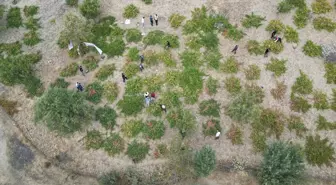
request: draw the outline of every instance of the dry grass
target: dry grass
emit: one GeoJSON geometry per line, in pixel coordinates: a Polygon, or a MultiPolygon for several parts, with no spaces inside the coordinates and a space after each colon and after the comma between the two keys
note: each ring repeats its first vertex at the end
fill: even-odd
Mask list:
{"type": "Polygon", "coordinates": [[[272,89],[271,88],[271,93],[274,99],[279,100],[283,99],[285,95],[287,88],[287,87],[284,82],[277,82],[276,85],[276,87],[272,89]]]}
{"type": "Polygon", "coordinates": [[[17,108],[15,107],[17,107],[17,103],[16,101],[12,101],[0,98],[0,106],[11,116],[12,116],[18,112],[17,108]]]}

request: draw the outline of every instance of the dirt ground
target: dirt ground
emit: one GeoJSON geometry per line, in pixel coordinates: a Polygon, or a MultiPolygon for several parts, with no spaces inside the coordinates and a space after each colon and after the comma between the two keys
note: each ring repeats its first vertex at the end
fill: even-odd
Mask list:
{"type": "MultiPolygon", "coordinates": [[[[43,175],[51,178],[48,184],[77,184],[92,184],[96,183],[91,177],[96,177],[113,169],[124,169],[129,166],[133,166],[144,169],[152,169],[158,165],[164,164],[165,160],[161,159],[154,159],[152,152],[142,163],[134,164],[124,154],[111,158],[102,150],[86,150],[83,141],[86,131],[80,132],[68,137],[61,136],[49,131],[45,126],[33,123],[33,111],[34,99],[27,98],[21,86],[7,88],[3,95],[10,99],[18,101],[20,105],[18,114],[13,117],[14,123],[2,113],[0,118],[4,118],[0,128],[0,156],[5,157],[6,144],[13,136],[36,147],[33,152],[37,156],[30,165],[34,166],[29,175],[41,180],[43,175]],[[43,166],[46,161],[51,161],[61,153],[66,153],[66,160],[57,163],[57,167],[53,165],[45,171],[43,166]],[[55,174],[60,175],[62,182],[52,178],[55,174]],[[8,123],[15,126],[4,127],[8,123]],[[72,180],[72,174],[77,174],[72,180]],[[6,139],[2,139],[5,132],[6,139]]],[[[285,98],[280,101],[272,99],[270,90],[275,87],[276,81],[270,72],[265,70],[265,64],[269,62],[269,58],[249,55],[245,47],[248,40],[253,39],[261,41],[267,39],[270,35],[265,31],[266,23],[261,28],[245,30],[246,36],[241,41],[236,42],[220,37],[220,50],[225,59],[231,56],[230,52],[234,45],[239,44],[239,50],[235,57],[241,63],[243,68],[251,64],[256,64],[262,69],[260,79],[257,84],[263,87],[265,92],[264,107],[279,110],[286,115],[295,114],[301,116],[309,130],[307,134],[317,134],[315,121],[319,113],[331,121],[336,121],[336,114],[332,110],[318,111],[311,109],[305,114],[294,113],[289,109],[290,103],[290,89],[301,70],[313,80],[314,89],[322,90],[330,96],[335,85],[326,84],[324,76],[324,60],[307,57],[301,51],[302,46],[308,39],[320,44],[331,44],[336,38],[336,34],[323,31],[319,32],[313,29],[311,22],[307,27],[299,31],[300,35],[300,42],[296,50],[290,44],[286,43],[284,51],[276,57],[288,59],[286,73],[277,79],[284,81],[288,88],[285,98]]],[[[284,24],[295,27],[292,20],[293,12],[286,14],[276,14],[276,6],[279,1],[271,0],[168,0],[161,1],[153,0],[153,5],[147,6],[139,0],[101,0],[102,14],[115,16],[120,23],[123,19],[122,14],[123,9],[127,4],[134,3],[140,10],[140,14],[137,19],[133,19],[130,25],[118,24],[123,28],[133,28],[143,15],[147,17],[151,14],[157,13],[159,17],[159,26],[152,28],[147,21],[144,32],[157,29],[178,35],[181,40],[181,48],[184,48],[181,29],[175,30],[168,25],[168,17],[173,13],[179,13],[189,17],[193,8],[205,5],[210,9],[218,13],[226,14],[231,22],[240,26],[240,20],[247,14],[253,12],[260,15],[266,16],[267,21],[275,19],[281,19],[284,24]]],[[[39,31],[43,41],[32,48],[23,48],[26,52],[41,51],[43,56],[42,61],[35,66],[46,87],[58,77],[61,69],[71,62],[78,61],[69,58],[66,51],[59,49],[56,43],[63,24],[62,16],[68,12],[79,13],[76,9],[66,6],[64,2],[59,0],[21,0],[16,6],[36,5],[40,7],[40,22],[42,27],[39,31]],[[56,24],[49,23],[52,19],[56,19],[56,24]]],[[[218,140],[204,137],[201,131],[201,125],[208,119],[202,116],[198,116],[197,121],[199,125],[197,134],[190,139],[189,143],[196,149],[208,143],[216,152],[218,160],[230,160],[234,159],[243,160],[249,165],[254,166],[260,164],[261,156],[253,152],[251,142],[249,138],[251,128],[244,127],[244,145],[233,145],[226,137],[222,137],[218,140]]],[[[206,179],[201,179],[200,184],[218,185],[225,184],[256,184],[255,179],[243,173],[226,173],[216,172],[206,179]]],[[[320,168],[307,165],[307,174],[318,179],[328,179],[329,184],[336,184],[336,164],[330,168],[324,167],[320,168]]],[[[121,92],[117,100],[121,100],[124,90],[124,85],[121,80],[121,69],[125,61],[125,57],[117,57],[102,60],[99,65],[114,63],[118,70],[107,80],[117,82],[121,92]]],[[[224,88],[223,81],[228,75],[214,71],[207,71],[207,74],[219,80],[220,86],[218,93],[213,97],[224,107],[230,101],[229,95],[224,88]]],[[[21,39],[25,30],[21,28],[15,31],[7,30],[0,32],[0,42],[12,42],[21,39]]],[[[93,71],[84,77],[79,74],[65,80],[72,83],[70,88],[75,88],[75,81],[83,82],[84,86],[93,81],[93,71]]],[[[9,174],[14,174],[5,165],[0,162],[0,172],[4,173],[0,178],[0,183],[17,184],[9,174]]],[[[161,65],[145,69],[147,70],[139,76],[149,76],[153,74],[163,74],[166,69],[161,65]]],[[[228,130],[233,121],[223,113],[225,109],[221,109],[221,122],[224,134],[228,130]]],[[[281,137],[282,140],[294,141],[303,145],[305,141],[286,130],[281,137]]],[[[168,127],[165,134],[161,141],[152,141],[151,146],[163,142],[169,142],[176,132],[168,127]]],[[[336,145],[336,134],[332,131],[319,131],[319,135],[326,136],[336,145]]],[[[199,102],[211,98],[205,92],[199,97],[199,102]]],[[[94,128],[104,130],[98,123],[93,123],[87,130],[94,128]]],[[[198,112],[198,104],[186,107],[194,112],[198,112]]],[[[336,20],[336,12],[335,10],[327,16],[336,20]]],[[[125,118],[120,118],[116,121],[119,127],[124,122],[125,118]]],[[[244,80],[244,73],[241,69],[237,76],[244,80]]],[[[326,184],[326,181],[315,181],[309,183],[316,184],[326,184]]],[[[13,0],[1,0],[9,6],[13,0]]],[[[182,50],[174,50],[173,53],[176,57],[182,50]]],[[[146,49],[160,50],[155,45],[146,49]]],[[[309,7],[312,0],[307,0],[309,7]]],[[[116,107],[114,102],[110,107],[116,107]]],[[[140,115],[146,119],[147,115],[140,115]]],[[[36,180],[37,184],[44,184],[36,180]]],[[[117,126],[116,131],[120,130],[117,126]]]]}

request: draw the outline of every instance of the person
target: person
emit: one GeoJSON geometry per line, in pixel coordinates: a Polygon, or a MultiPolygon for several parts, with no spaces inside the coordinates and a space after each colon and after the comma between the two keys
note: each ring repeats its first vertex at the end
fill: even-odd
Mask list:
{"type": "Polygon", "coordinates": [[[79,66],[79,69],[83,76],[85,76],[84,70],[83,70],[82,66],[79,66]]]}
{"type": "Polygon", "coordinates": [[[149,97],[145,97],[145,101],[147,108],[149,106],[150,102],[150,98],[149,97]]]}
{"type": "Polygon", "coordinates": [[[156,98],[156,95],[153,91],[151,94],[151,98],[154,99],[156,98]]]}
{"type": "Polygon", "coordinates": [[[279,38],[278,36],[275,36],[274,39],[275,42],[277,42],[279,38]]]}
{"type": "Polygon", "coordinates": [[[139,66],[141,73],[143,69],[144,71],[143,63],[139,63],[141,64],[139,66]]]}
{"type": "Polygon", "coordinates": [[[268,57],[268,54],[270,50],[268,47],[265,51],[264,56],[264,57],[268,57]]]}
{"type": "Polygon", "coordinates": [[[153,26],[153,16],[151,14],[150,17],[149,16],[151,26],[153,26]]]}
{"type": "Polygon", "coordinates": [[[277,32],[278,31],[274,30],[271,35],[271,39],[273,39],[275,36],[277,32]]]}
{"type": "Polygon", "coordinates": [[[219,139],[220,133],[221,135],[220,131],[217,130],[217,132],[215,138],[215,139],[219,139]]]}
{"type": "Polygon", "coordinates": [[[159,105],[161,106],[161,110],[165,112],[166,113],[167,113],[166,106],[163,104],[159,105]]]}
{"type": "Polygon", "coordinates": [[[144,27],[145,21],[145,17],[143,17],[141,21],[142,25],[143,29],[144,27]]]}
{"type": "Polygon", "coordinates": [[[124,84],[128,78],[126,77],[124,73],[122,73],[122,77],[124,84]]]}
{"type": "Polygon", "coordinates": [[[231,52],[233,52],[235,55],[238,49],[238,45],[236,45],[231,52]]]}
{"type": "Polygon", "coordinates": [[[281,37],[278,37],[278,38],[277,42],[282,43],[282,41],[281,37]]]}
{"type": "Polygon", "coordinates": [[[168,50],[171,46],[169,41],[167,41],[166,46],[166,47],[168,50]]]}
{"type": "Polygon", "coordinates": [[[146,98],[149,97],[149,92],[145,92],[147,93],[144,93],[144,97],[146,98]]]}
{"type": "Polygon", "coordinates": [[[158,15],[156,13],[154,16],[154,21],[155,19],[156,26],[158,26],[158,15]]]}
{"type": "Polygon", "coordinates": [[[142,55],[144,54],[140,55],[140,60],[142,64],[144,61],[144,55],[142,55]]]}
{"type": "Polygon", "coordinates": [[[83,89],[82,85],[78,82],[76,82],[77,93],[79,91],[81,91],[82,93],[83,89]]]}

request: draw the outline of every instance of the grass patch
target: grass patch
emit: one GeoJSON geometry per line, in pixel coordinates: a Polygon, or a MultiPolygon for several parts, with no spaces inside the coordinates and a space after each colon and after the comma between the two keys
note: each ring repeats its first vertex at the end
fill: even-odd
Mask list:
{"type": "Polygon", "coordinates": [[[146,77],[143,81],[144,81],[144,85],[146,90],[149,92],[156,92],[160,91],[162,86],[163,86],[164,80],[162,76],[157,75],[153,75],[153,76],[146,77]]]}
{"type": "Polygon", "coordinates": [[[87,133],[85,139],[85,145],[87,149],[96,149],[96,150],[102,147],[102,146],[104,142],[104,140],[100,132],[96,130],[90,130],[92,131],[87,131],[87,133]]]}
{"type": "Polygon", "coordinates": [[[143,42],[144,44],[148,45],[152,45],[161,44],[162,42],[162,38],[163,38],[165,34],[163,31],[157,30],[153,30],[155,31],[151,31],[147,34],[148,35],[144,37],[143,42]]]}
{"type": "Polygon", "coordinates": [[[182,109],[176,109],[178,110],[173,110],[168,113],[167,118],[171,128],[175,127],[179,129],[179,131],[182,136],[183,137],[191,135],[196,128],[196,119],[195,117],[190,111],[182,109]]]}
{"type": "Polygon", "coordinates": [[[141,0],[147,5],[152,4],[152,0],[141,0]]]}
{"type": "Polygon", "coordinates": [[[198,70],[194,68],[188,68],[184,70],[179,77],[179,86],[182,87],[183,91],[183,95],[185,98],[185,102],[188,103],[192,104],[197,102],[199,94],[200,94],[203,88],[203,82],[202,77],[204,74],[198,70]]]}
{"type": "Polygon", "coordinates": [[[256,128],[260,131],[264,132],[268,135],[272,135],[276,136],[277,139],[279,139],[284,130],[284,120],[283,117],[285,116],[277,111],[269,109],[263,109],[261,112],[259,119],[254,123],[254,128],[256,128]]]}
{"type": "Polygon", "coordinates": [[[144,101],[142,95],[140,96],[129,95],[125,95],[122,100],[121,100],[117,103],[117,107],[122,110],[120,112],[128,116],[131,115],[135,115],[141,112],[144,106],[144,101]]]}
{"type": "Polygon", "coordinates": [[[18,113],[17,106],[17,104],[18,106],[17,101],[11,101],[6,99],[0,98],[0,106],[5,110],[8,115],[12,116],[17,113],[18,113]]]}
{"type": "Polygon", "coordinates": [[[7,56],[12,56],[17,55],[22,53],[21,48],[22,48],[22,44],[18,41],[10,43],[0,43],[0,54],[6,53],[7,56]]]}
{"type": "Polygon", "coordinates": [[[105,139],[103,145],[103,149],[111,156],[113,156],[122,152],[124,152],[123,151],[125,147],[125,143],[124,139],[119,136],[119,134],[112,133],[110,136],[105,139]]]}
{"type": "Polygon", "coordinates": [[[220,61],[222,58],[222,54],[217,50],[208,50],[205,54],[203,60],[208,63],[207,66],[213,69],[217,69],[215,70],[219,69],[220,65],[220,61]]]}
{"type": "Polygon", "coordinates": [[[332,89],[333,92],[331,105],[331,109],[336,112],[336,89],[332,89]]]}
{"type": "Polygon", "coordinates": [[[161,103],[167,106],[165,107],[180,107],[181,105],[181,101],[179,99],[179,94],[176,92],[169,91],[164,93],[163,93],[160,99],[160,102],[163,102],[161,103]]]}
{"type": "Polygon", "coordinates": [[[148,155],[149,149],[149,145],[145,143],[137,142],[139,141],[134,140],[132,143],[128,144],[127,152],[126,153],[130,159],[131,158],[133,161],[133,162],[137,163],[141,161],[146,158],[147,153],[148,155]]]}
{"type": "Polygon", "coordinates": [[[134,137],[141,133],[142,132],[145,125],[142,121],[143,120],[128,120],[127,122],[122,125],[121,126],[121,130],[124,135],[128,137],[134,137]]]}
{"type": "Polygon", "coordinates": [[[326,63],[325,66],[325,70],[326,72],[324,76],[326,79],[328,84],[336,84],[336,65],[332,63],[326,63]]]}
{"type": "Polygon", "coordinates": [[[83,60],[82,62],[83,66],[87,69],[85,70],[92,71],[98,67],[98,64],[99,60],[92,56],[88,57],[85,57],[87,58],[83,60]]]}
{"type": "Polygon", "coordinates": [[[21,15],[20,8],[16,7],[11,7],[8,12],[7,15],[7,28],[20,28],[18,27],[22,26],[22,19],[21,15]]]}
{"type": "Polygon", "coordinates": [[[158,54],[158,59],[164,63],[166,67],[176,67],[176,62],[175,62],[171,53],[172,52],[166,51],[163,52],[158,54]]]}
{"type": "Polygon", "coordinates": [[[167,47],[166,46],[168,40],[171,46],[171,48],[179,48],[180,42],[179,44],[179,39],[177,35],[169,34],[165,34],[162,39],[161,44],[163,47],[167,47]]]}
{"type": "Polygon", "coordinates": [[[318,110],[322,110],[329,109],[329,107],[328,98],[326,94],[321,91],[315,91],[313,94],[314,97],[313,98],[314,102],[313,107],[317,109],[318,110]]]}
{"type": "Polygon", "coordinates": [[[245,69],[245,75],[247,80],[259,80],[260,78],[260,74],[261,70],[260,69],[257,65],[253,64],[254,65],[249,65],[247,69],[245,69]]]}
{"type": "MultiPolygon", "coordinates": [[[[108,55],[108,57],[121,56],[123,55],[125,48],[125,42],[124,42],[122,37],[118,36],[114,36],[116,37],[110,37],[110,39],[109,43],[102,41],[101,44],[100,48],[104,51],[104,53],[108,55]]],[[[113,35],[112,32],[111,35],[113,35]]]]}
{"type": "Polygon", "coordinates": [[[243,139],[242,141],[243,133],[239,127],[233,124],[232,124],[229,130],[226,134],[227,138],[230,139],[232,144],[234,145],[243,144],[243,139]]]}
{"type": "Polygon", "coordinates": [[[291,4],[289,0],[284,0],[280,2],[277,7],[278,13],[287,13],[294,8],[292,4],[291,4]]]}
{"type": "Polygon", "coordinates": [[[288,120],[288,129],[291,131],[295,131],[296,135],[299,137],[303,137],[303,134],[307,132],[305,131],[309,131],[308,130],[305,126],[301,118],[297,116],[291,115],[289,119],[288,120]]]}
{"type": "Polygon", "coordinates": [[[136,75],[136,73],[140,72],[139,71],[139,68],[137,64],[131,63],[126,63],[123,68],[124,74],[125,74],[127,78],[131,78],[136,75]]]}
{"type": "Polygon", "coordinates": [[[252,85],[246,85],[245,87],[245,91],[246,91],[256,98],[255,101],[256,99],[256,103],[261,103],[263,102],[263,98],[265,97],[264,93],[263,88],[255,84],[250,84],[252,85]]]}
{"type": "Polygon", "coordinates": [[[336,28],[336,22],[335,22],[331,19],[324,17],[316,17],[313,21],[313,25],[315,29],[320,31],[321,30],[325,30],[329,32],[334,32],[336,28]]]}
{"type": "Polygon", "coordinates": [[[282,52],[284,48],[284,45],[283,44],[279,42],[275,42],[272,40],[266,40],[263,42],[263,46],[264,50],[263,48],[264,52],[268,47],[272,53],[278,54],[282,52]]]}
{"type": "Polygon", "coordinates": [[[61,77],[66,77],[75,76],[78,70],[80,70],[77,68],[79,68],[77,63],[73,63],[69,64],[66,68],[62,69],[62,70],[60,74],[61,77]]]}
{"type": "Polygon", "coordinates": [[[185,43],[188,49],[192,49],[196,51],[199,51],[202,46],[201,41],[198,35],[191,35],[193,36],[189,36],[185,39],[186,41],[186,43],[185,43]]]}
{"type": "Polygon", "coordinates": [[[199,107],[199,111],[201,115],[205,116],[220,117],[220,105],[216,100],[212,99],[208,100],[205,100],[200,103],[199,107]]]}
{"type": "Polygon", "coordinates": [[[305,113],[312,107],[308,102],[307,100],[300,96],[295,96],[292,92],[290,99],[291,97],[291,104],[290,106],[291,110],[295,111],[296,112],[300,112],[305,113]]]}
{"type": "Polygon", "coordinates": [[[232,56],[230,57],[222,64],[221,64],[220,68],[224,73],[228,73],[232,74],[233,73],[237,73],[239,69],[239,64],[237,60],[236,61],[235,57],[232,56]]]}
{"type": "Polygon", "coordinates": [[[66,0],[66,4],[70,6],[77,6],[78,4],[78,0],[66,0]]]}
{"type": "Polygon", "coordinates": [[[298,8],[295,12],[295,14],[293,18],[294,20],[294,24],[300,29],[305,27],[308,23],[308,22],[310,11],[306,5],[304,7],[300,8],[298,8]]]}
{"type": "Polygon", "coordinates": [[[264,54],[264,50],[265,51],[263,47],[258,41],[254,40],[249,40],[247,44],[247,47],[249,54],[261,55],[264,54]]]}
{"type": "Polygon", "coordinates": [[[278,19],[274,20],[271,20],[266,28],[266,31],[273,32],[273,31],[277,31],[277,33],[281,33],[284,32],[285,28],[285,25],[278,19]]]}
{"type": "Polygon", "coordinates": [[[85,90],[86,94],[87,92],[86,99],[89,101],[95,104],[101,103],[100,102],[102,97],[103,91],[104,90],[102,85],[98,82],[94,82],[90,84],[89,84],[85,90]]]}
{"type": "Polygon", "coordinates": [[[138,94],[142,94],[140,93],[143,92],[143,87],[144,83],[143,79],[139,78],[136,78],[129,80],[126,85],[125,92],[125,94],[129,95],[133,95],[133,96],[138,94]]]}
{"type": "Polygon", "coordinates": [[[128,19],[137,17],[138,13],[139,15],[139,10],[134,4],[130,4],[128,5],[124,8],[123,17],[128,19]]]}
{"type": "Polygon", "coordinates": [[[261,15],[255,15],[253,12],[249,15],[245,15],[245,17],[241,22],[243,27],[244,26],[246,28],[253,28],[251,27],[259,28],[262,24],[262,22],[266,20],[265,17],[259,16],[261,15]]]}
{"type": "Polygon", "coordinates": [[[136,29],[137,28],[134,28],[126,30],[126,41],[128,42],[132,42],[137,43],[142,40],[142,36],[140,30],[136,29]]]}
{"type": "Polygon", "coordinates": [[[29,32],[24,34],[23,43],[28,46],[33,46],[39,43],[42,40],[39,37],[38,33],[35,31],[31,31],[29,32]]]}
{"type": "Polygon", "coordinates": [[[175,13],[171,15],[168,20],[171,26],[171,27],[176,29],[181,26],[183,21],[187,18],[186,17],[177,13],[175,13]]]}
{"type": "Polygon", "coordinates": [[[300,75],[296,80],[292,87],[292,92],[294,93],[298,93],[304,95],[306,95],[312,93],[313,89],[312,79],[311,81],[308,76],[301,71],[300,70],[300,75]]]}
{"type": "Polygon", "coordinates": [[[100,1],[98,0],[84,0],[82,4],[80,6],[80,11],[84,17],[85,17],[89,19],[93,19],[97,17],[100,13],[100,1]]]}
{"type": "Polygon", "coordinates": [[[29,17],[25,23],[24,24],[27,29],[34,31],[39,30],[37,29],[41,28],[40,24],[39,23],[39,19],[33,18],[34,17],[29,17]]]}
{"type": "Polygon", "coordinates": [[[236,94],[240,92],[242,88],[241,86],[240,79],[236,77],[232,76],[227,78],[226,78],[224,82],[225,87],[227,91],[231,94],[236,94]]]}
{"type": "Polygon", "coordinates": [[[210,76],[211,77],[207,80],[206,85],[206,92],[210,95],[215,95],[217,93],[217,89],[219,84],[218,85],[218,80],[215,79],[210,76]]]}
{"type": "Polygon", "coordinates": [[[146,50],[144,54],[145,60],[144,58],[145,64],[145,65],[150,66],[158,65],[160,61],[159,58],[159,56],[155,51],[151,50],[147,50],[147,52],[146,50]]]}
{"type": "Polygon", "coordinates": [[[204,136],[212,136],[212,137],[216,135],[217,131],[221,132],[222,130],[222,129],[220,125],[220,121],[215,119],[209,119],[211,120],[207,120],[206,123],[204,123],[202,127],[203,127],[203,132],[204,136]]]}
{"type": "Polygon", "coordinates": [[[244,32],[241,30],[240,30],[236,27],[231,25],[227,31],[227,33],[225,34],[227,38],[231,39],[232,40],[237,41],[241,40],[244,36],[244,32]]]}
{"type": "Polygon", "coordinates": [[[256,129],[253,129],[251,133],[250,138],[252,141],[253,148],[255,152],[261,152],[265,151],[266,147],[267,149],[266,138],[266,134],[262,132],[258,132],[256,129]]]}
{"type": "Polygon", "coordinates": [[[321,46],[316,44],[310,40],[308,40],[303,47],[303,53],[308,56],[313,57],[318,57],[322,56],[322,48],[321,46]]]}
{"type": "Polygon", "coordinates": [[[50,86],[52,88],[66,88],[71,84],[63,79],[65,78],[58,78],[54,81],[56,82],[51,83],[50,86]]]}
{"type": "Polygon", "coordinates": [[[116,100],[119,93],[119,89],[117,83],[113,82],[107,82],[109,83],[105,83],[103,86],[104,91],[103,92],[103,96],[111,103],[112,103],[116,100]]]}
{"type": "Polygon", "coordinates": [[[197,68],[201,66],[202,64],[200,58],[201,54],[198,52],[190,50],[186,50],[180,54],[180,58],[184,67],[187,68],[197,68]]]}
{"type": "Polygon", "coordinates": [[[102,81],[106,80],[109,76],[113,75],[113,74],[116,69],[115,65],[113,64],[107,64],[109,65],[104,65],[99,69],[95,75],[95,77],[102,81]]]}
{"type": "Polygon", "coordinates": [[[284,38],[285,38],[287,42],[292,43],[298,43],[299,41],[299,35],[297,31],[293,28],[289,26],[286,26],[285,29],[284,38]]]}
{"type": "Polygon", "coordinates": [[[167,155],[169,152],[169,150],[166,144],[158,144],[157,146],[154,154],[156,158],[160,157],[161,156],[167,156],[167,155]],[[156,153],[158,154],[155,154],[156,153]]]}
{"type": "Polygon", "coordinates": [[[139,56],[139,51],[137,47],[133,47],[129,49],[128,52],[127,57],[132,61],[138,61],[140,57],[139,56]]]}
{"type": "Polygon", "coordinates": [[[326,120],[326,118],[320,115],[319,116],[317,122],[316,120],[317,126],[317,130],[332,130],[336,129],[336,122],[330,122],[326,120]]]}
{"type": "Polygon", "coordinates": [[[25,16],[28,17],[33,16],[37,14],[39,10],[39,7],[37,6],[25,6],[23,10],[25,16]]]}
{"type": "Polygon", "coordinates": [[[306,158],[309,164],[314,165],[321,167],[322,165],[326,165],[327,167],[331,167],[333,162],[336,160],[334,156],[335,152],[331,142],[330,143],[328,138],[320,139],[322,138],[318,135],[314,136],[316,137],[311,136],[307,136],[306,139],[305,148],[305,152],[306,158]]]}
{"type": "Polygon", "coordinates": [[[276,77],[278,77],[285,73],[287,69],[286,66],[286,62],[288,61],[284,59],[280,59],[274,58],[272,56],[271,61],[271,63],[266,64],[266,70],[272,71],[276,77]]]}
{"type": "Polygon", "coordinates": [[[318,14],[324,14],[329,12],[332,11],[332,7],[327,0],[314,0],[316,1],[311,4],[313,13],[318,14]]]}
{"type": "Polygon", "coordinates": [[[279,100],[283,99],[285,95],[287,88],[287,87],[284,82],[285,81],[279,82],[277,80],[276,85],[276,87],[272,89],[271,90],[271,95],[272,95],[274,99],[279,100]]]}
{"type": "Polygon", "coordinates": [[[211,32],[206,32],[208,33],[199,34],[200,39],[199,43],[203,46],[209,50],[213,49],[217,49],[219,44],[219,40],[217,36],[217,33],[211,32]]]}
{"type": "Polygon", "coordinates": [[[149,139],[154,139],[152,140],[159,139],[163,136],[165,132],[165,128],[163,123],[164,122],[160,121],[151,120],[147,122],[148,123],[144,125],[143,131],[149,139]]]}
{"type": "Polygon", "coordinates": [[[111,130],[112,130],[114,126],[116,123],[117,113],[113,109],[106,106],[104,107],[100,107],[96,110],[95,115],[96,120],[98,120],[104,128],[111,130]]]}
{"type": "Polygon", "coordinates": [[[4,15],[7,8],[5,5],[0,5],[0,19],[2,19],[4,15]]]}

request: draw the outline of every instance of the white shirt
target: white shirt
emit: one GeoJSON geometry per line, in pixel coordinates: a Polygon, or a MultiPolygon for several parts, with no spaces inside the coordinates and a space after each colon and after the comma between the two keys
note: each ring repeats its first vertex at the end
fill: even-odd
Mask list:
{"type": "Polygon", "coordinates": [[[162,109],[165,109],[166,108],[165,105],[161,105],[162,109]]]}
{"type": "Polygon", "coordinates": [[[156,15],[154,15],[154,20],[158,20],[158,16],[156,15]]]}
{"type": "Polygon", "coordinates": [[[141,21],[143,24],[145,21],[145,19],[143,17],[141,21]]]}
{"type": "Polygon", "coordinates": [[[218,131],[217,130],[216,137],[219,137],[221,133],[218,131]]]}

